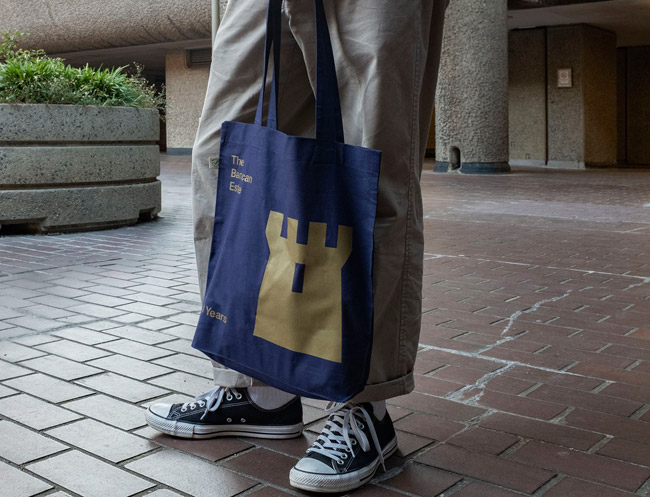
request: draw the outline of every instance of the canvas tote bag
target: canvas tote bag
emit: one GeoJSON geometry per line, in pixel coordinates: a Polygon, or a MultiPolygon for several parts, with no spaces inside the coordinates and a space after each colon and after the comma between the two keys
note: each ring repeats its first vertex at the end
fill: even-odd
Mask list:
{"type": "Polygon", "coordinates": [[[345,144],[334,60],[322,0],[314,0],[317,46],[316,138],[289,136],[277,129],[277,97],[280,75],[281,0],[269,0],[262,86],[255,123],[223,122],[222,129],[215,219],[206,292],[193,346],[221,364],[283,390],[303,396],[345,402],[363,389],[367,380],[372,346],[373,316],[372,256],[380,151],[345,144]],[[263,109],[268,62],[272,55],[274,62],[267,124],[263,125],[263,109]]]}

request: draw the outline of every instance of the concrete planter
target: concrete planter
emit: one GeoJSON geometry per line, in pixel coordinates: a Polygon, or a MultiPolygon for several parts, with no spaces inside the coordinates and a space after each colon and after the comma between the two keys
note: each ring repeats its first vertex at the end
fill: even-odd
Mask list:
{"type": "Polygon", "coordinates": [[[0,235],[3,225],[20,225],[32,232],[80,231],[134,224],[140,220],[152,219],[159,213],[161,206],[161,183],[156,179],[160,172],[159,151],[156,142],[159,138],[159,119],[157,110],[114,107],[51,105],[0,104],[0,235]]]}

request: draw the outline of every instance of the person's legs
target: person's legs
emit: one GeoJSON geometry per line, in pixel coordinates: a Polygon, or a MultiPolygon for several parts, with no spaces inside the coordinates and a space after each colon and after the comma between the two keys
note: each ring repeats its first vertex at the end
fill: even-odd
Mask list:
{"type": "MultiPolygon", "coordinates": [[[[217,35],[214,48],[207,93],[193,151],[192,164],[192,182],[195,244],[201,296],[205,294],[214,217],[221,125],[225,121],[254,122],[261,82],[265,33],[266,3],[258,0],[231,0],[217,35]]],[[[151,406],[146,413],[147,422],[154,429],[172,435],[191,438],[204,438],[228,435],[238,435],[277,438],[286,438],[299,435],[302,428],[302,412],[300,400],[293,395],[265,385],[213,361],[213,372],[216,388],[196,397],[195,401],[182,404],[157,403],[151,406]]],[[[279,111],[280,125],[284,131],[302,135],[311,133],[314,125],[313,112],[314,103],[301,52],[285,22],[282,55],[282,83],[280,88],[279,111]]]]}
{"type": "MultiPolygon", "coordinates": [[[[390,416],[386,413],[385,399],[409,393],[413,388],[413,371],[420,329],[423,246],[423,228],[420,177],[434,97],[446,0],[423,1],[403,0],[339,0],[325,3],[337,68],[346,143],[382,150],[374,244],[373,274],[375,314],[373,347],[368,385],[352,402],[331,415],[321,435],[290,473],[290,481],[294,487],[322,492],[342,492],[358,487],[370,480],[384,459],[396,450],[396,439],[390,416]]],[[[310,2],[289,1],[290,24],[303,53],[314,85],[315,63],[310,2]]]]}

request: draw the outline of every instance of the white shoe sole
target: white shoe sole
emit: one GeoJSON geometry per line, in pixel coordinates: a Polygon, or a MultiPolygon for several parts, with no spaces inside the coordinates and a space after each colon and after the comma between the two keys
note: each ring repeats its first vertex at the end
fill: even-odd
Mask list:
{"type": "MultiPolygon", "coordinates": [[[[380,460],[378,456],[375,461],[364,468],[358,470],[347,474],[339,474],[333,475],[318,473],[310,473],[298,470],[294,467],[290,472],[290,483],[293,487],[313,492],[322,493],[335,493],[344,492],[356,489],[368,483],[374,476],[380,465],[380,460]]],[[[383,450],[384,459],[390,457],[397,449],[397,440],[395,437],[383,450]]]]}
{"type": "Polygon", "coordinates": [[[147,424],[152,428],[160,432],[180,438],[203,439],[228,436],[236,436],[271,439],[286,439],[298,437],[302,434],[303,422],[293,425],[272,426],[258,425],[245,425],[241,424],[231,425],[202,425],[172,420],[170,420],[159,416],[147,409],[145,416],[147,424]]]}

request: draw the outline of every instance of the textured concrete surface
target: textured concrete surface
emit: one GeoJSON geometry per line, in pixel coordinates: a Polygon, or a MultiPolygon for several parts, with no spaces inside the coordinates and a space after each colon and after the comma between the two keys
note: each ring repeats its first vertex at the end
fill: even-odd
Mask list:
{"type": "MultiPolygon", "coordinates": [[[[388,401],[397,430],[400,448],[369,486],[352,494],[356,497],[642,497],[650,495],[650,272],[647,248],[650,244],[650,171],[633,169],[566,171],[513,168],[513,174],[496,176],[433,175],[428,164],[423,175],[425,246],[424,313],[414,393],[388,401]]],[[[305,496],[289,487],[288,472],[324,425],[324,403],[304,399],[306,429],[303,437],[285,442],[248,439],[180,440],[159,434],[145,426],[143,409],[156,400],[183,401],[211,386],[209,362],[189,346],[200,307],[192,239],[189,158],[163,157],[164,210],[156,221],[110,231],[49,236],[0,236],[0,435],[23,434],[3,437],[0,446],[0,480],[11,496],[106,495],[106,481],[110,481],[110,495],[170,497],[242,495],[257,497],[305,496]]]]}
{"type": "Polygon", "coordinates": [[[617,68],[616,35],[612,32],[585,26],[584,34],[586,41],[583,59],[585,75],[584,83],[585,129],[585,162],[587,166],[615,166],[617,162],[617,106],[616,102],[617,94],[617,68]]]}
{"type": "Polygon", "coordinates": [[[17,189],[0,190],[0,228],[4,224],[27,224],[43,232],[78,230],[133,224],[137,223],[140,215],[145,215],[142,220],[154,218],[161,209],[161,187],[159,181],[155,181],[139,184],[112,185],[77,188],[73,187],[57,188],[17,189]]]}
{"type": "Polygon", "coordinates": [[[56,105],[0,105],[0,225],[20,224],[37,231],[67,231],[137,223],[139,218],[150,219],[160,211],[160,185],[156,178],[159,173],[159,152],[156,143],[159,133],[158,111],[126,108],[111,108],[56,105]]]}
{"type": "Polygon", "coordinates": [[[583,81],[585,76],[583,67],[584,39],[582,26],[548,27],[547,32],[548,61],[547,65],[548,71],[548,161],[557,165],[563,163],[577,168],[584,167],[585,132],[584,127],[584,86],[583,81]],[[572,88],[557,88],[557,73],[560,68],[572,68],[572,88]]]}
{"type": "Polygon", "coordinates": [[[192,148],[202,110],[210,72],[209,67],[187,68],[185,60],[185,51],[175,51],[167,54],[165,68],[166,73],[167,121],[167,147],[172,148],[192,148]]]}
{"type": "Polygon", "coordinates": [[[85,141],[102,142],[113,141],[136,142],[147,141],[154,142],[158,140],[160,122],[158,112],[150,109],[139,109],[127,107],[112,107],[33,104],[0,104],[0,146],[5,142],[74,142],[85,141]]]}
{"type": "Polygon", "coordinates": [[[519,163],[544,165],[546,160],[546,35],[544,28],[509,31],[509,84],[508,88],[509,106],[509,151],[511,164],[519,163]]]}
{"type": "Polygon", "coordinates": [[[159,174],[159,149],[157,145],[128,145],[74,146],[0,146],[0,188],[4,185],[46,185],[119,182],[139,180],[154,180],[159,174]]]}
{"type": "Polygon", "coordinates": [[[627,51],[624,47],[617,49],[617,164],[625,164],[627,160],[627,51]]]}
{"type": "Polygon", "coordinates": [[[15,30],[32,33],[25,41],[26,46],[45,49],[49,52],[67,52],[137,45],[144,45],[175,41],[209,38],[211,31],[211,5],[209,0],[167,0],[163,2],[151,0],[140,0],[136,2],[126,0],[70,2],[62,2],[50,0],[27,0],[20,2],[9,2],[3,5],[3,14],[0,18],[0,32],[15,30]]]}
{"type": "Polygon", "coordinates": [[[631,164],[650,164],[650,93],[648,89],[648,81],[650,81],[650,47],[627,48],[627,66],[628,70],[627,79],[627,161],[631,164]]]}
{"type": "Polygon", "coordinates": [[[617,162],[617,96],[616,39],[613,33],[583,25],[548,28],[548,160],[552,165],[579,168],[594,166],[614,166],[617,162]],[[572,68],[573,86],[569,88],[557,88],[557,73],[560,68],[572,68]]]}
{"type": "Polygon", "coordinates": [[[436,137],[437,161],[448,162],[450,147],[459,147],[462,163],[508,163],[508,38],[506,22],[507,12],[506,1],[480,2],[473,0],[451,0],[446,14],[438,89],[436,97],[436,137]]]}

